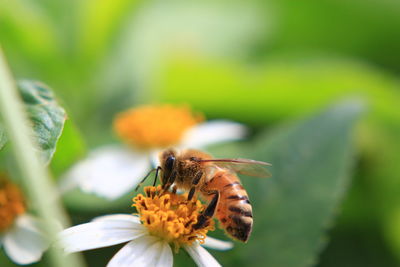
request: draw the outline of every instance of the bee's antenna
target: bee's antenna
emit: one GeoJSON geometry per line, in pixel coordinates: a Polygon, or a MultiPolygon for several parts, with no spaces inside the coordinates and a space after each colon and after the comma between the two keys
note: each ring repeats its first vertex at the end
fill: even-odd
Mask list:
{"type": "Polygon", "coordinates": [[[144,182],[150,175],[152,172],[156,171],[156,177],[154,182],[154,186],[153,184],[154,187],[157,179],[157,178],[159,170],[160,169],[162,168],[159,165],[158,167],[150,170],[137,186],[135,189],[136,192],[144,182]]]}

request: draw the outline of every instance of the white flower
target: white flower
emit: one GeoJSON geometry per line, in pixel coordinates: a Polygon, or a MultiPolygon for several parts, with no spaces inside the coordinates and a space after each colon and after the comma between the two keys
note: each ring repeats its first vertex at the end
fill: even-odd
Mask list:
{"type": "MultiPolygon", "coordinates": [[[[114,266],[120,267],[129,266],[173,266],[173,253],[169,243],[161,238],[150,234],[145,225],[142,225],[138,216],[124,214],[108,215],[96,218],[91,222],[79,225],[66,229],[60,233],[60,237],[61,243],[66,252],[75,252],[110,246],[122,243],[128,242],[110,261],[107,266],[111,267],[114,266]]],[[[184,245],[183,247],[193,259],[198,266],[206,266],[211,267],[220,265],[211,254],[196,242],[191,245],[184,245]]],[[[218,240],[207,237],[204,245],[216,249],[224,250],[232,248],[232,243],[218,240]]]]}
{"type": "Polygon", "coordinates": [[[22,214],[17,217],[12,225],[2,233],[0,233],[0,243],[3,247],[5,252],[10,258],[14,262],[21,265],[30,264],[40,260],[44,251],[48,248],[48,243],[40,230],[37,219],[34,217],[27,214],[22,214]]]}
{"type": "Polygon", "coordinates": [[[43,234],[40,230],[38,220],[34,217],[26,213],[26,202],[22,192],[17,185],[11,182],[6,174],[0,173],[0,244],[4,249],[5,253],[9,256],[11,260],[18,264],[30,264],[39,260],[44,252],[47,248],[48,242],[43,234]]]}
{"type": "Polygon", "coordinates": [[[115,199],[131,191],[150,170],[158,164],[157,155],[159,151],[172,146],[179,148],[202,148],[213,144],[241,139],[245,136],[247,129],[241,124],[223,120],[205,122],[201,122],[201,116],[192,115],[188,108],[165,105],[163,106],[146,106],[137,108],[124,113],[116,119],[115,128],[118,135],[129,145],[110,145],[98,148],[91,152],[87,158],[74,165],[61,179],[60,188],[62,192],[78,187],[85,192],[94,194],[110,199],[115,199]]]}
{"type": "Polygon", "coordinates": [[[139,194],[132,200],[139,216],[124,214],[103,216],[95,219],[91,222],[72,227],[61,232],[60,237],[61,244],[67,252],[74,252],[109,246],[122,243],[128,242],[109,262],[108,266],[164,266],[169,267],[173,265],[173,250],[177,253],[181,248],[185,249],[199,266],[220,266],[216,260],[199,244],[213,248],[224,250],[232,248],[232,243],[215,240],[207,236],[208,231],[215,229],[214,222],[211,218],[200,228],[196,228],[197,220],[205,207],[199,200],[193,199],[188,202],[187,195],[180,195],[170,192],[164,192],[161,186],[154,187],[149,186],[144,188],[145,194],[139,194]]]}

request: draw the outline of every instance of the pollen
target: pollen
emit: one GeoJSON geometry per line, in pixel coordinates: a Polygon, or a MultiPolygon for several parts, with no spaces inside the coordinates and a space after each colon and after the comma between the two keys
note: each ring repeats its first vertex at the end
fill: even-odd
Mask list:
{"type": "Polygon", "coordinates": [[[132,206],[136,207],[140,217],[141,222],[146,226],[150,234],[161,238],[174,246],[176,253],[182,245],[190,245],[197,240],[202,245],[209,230],[214,230],[214,220],[209,220],[205,227],[200,229],[193,229],[193,226],[197,223],[197,219],[205,207],[200,201],[195,198],[189,201],[187,199],[187,194],[179,195],[169,192],[160,193],[162,192],[161,186],[154,187],[149,186],[145,188],[145,196],[139,193],[133,200],[134,204],[132,206]]]}
{"type": "Polygon", "coordinates": [[[24,199],[22,193],[18,187],[6,179],[4,175],[0,174],[0,234],[8,229],[14,222],[18,215],[22,214],[25,210],[25,206],[24,199]]]}
{"type": "Polygon", "coordinates": [[[199,114],[195,114],[186,106],[158,105],[160,106],[147,105],[128,110],[117,115],[114,121],[114,130],[120,138],[129,144],[141,149],[160,148],[174,146],[180,142],[186,130],[197,124],[203,120],[203,116],[199,114]]]}

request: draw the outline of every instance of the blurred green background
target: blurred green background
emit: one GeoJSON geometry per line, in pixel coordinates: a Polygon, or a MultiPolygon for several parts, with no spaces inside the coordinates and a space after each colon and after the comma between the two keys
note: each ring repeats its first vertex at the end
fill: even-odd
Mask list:
{"type": "MultiPolygon", "coordinates": [[[[287,0],[251,1],[187,1],[76,0],[62,1],[40,0],[2,0],[0,4],[0,41],[15,77],[40,80],[51,86],[69,114],[64,136],[81,135],[81,139],[73,138],[73,143],[61,140],[58,149],[64,155],[57,155],[52,166],[56,176],[85,154],[86,149],[115,140],[110,126],[115,113],[132,106],[144,103],[188,103],[209,118],[225,118],[245,123],[251,127],[255,137],[275,131],[275,127],[284,128],[343,99],[361,99],[365,104],[366,110],[353,136],[357,154],[348,158],[355,163],[350,172],[352,181],[340,207],[336,209],[337,218],[325,238],[327,242],[312,262],[308,261],[297,266],[400,266],[400,255],[400,100],[400,2],[396,0],[375,1],[365,0],[313,0],[296,2],[287,0]]],[[[86,221],[99,213],[75,212],[73,216],[75,223],[86,221]]],[[[225,253],[215,253],[218,260],[228,265],[234,264],[225,253]]],[[[100,253],[88,252],[87,257],[93,265],[100,253]]],[[[244,153],[236,147],[225,147],[215,151],[232,151],[244,153]]],[[[117,250],[113,248],[110,252],[101,254],[105,260],[117,250]]],[[[300,135],[304,126],[290,130],[300,135]]],[[[335,131],[327,126],[326,136],[335,131]]],[[[187,262],[183,255],[176,263],[187,262]]],[[[285,250],[287,246],[283,245],[278,249],[285,250]]],[[[256,246],[264,246],[261,240],[256,246]]]]}

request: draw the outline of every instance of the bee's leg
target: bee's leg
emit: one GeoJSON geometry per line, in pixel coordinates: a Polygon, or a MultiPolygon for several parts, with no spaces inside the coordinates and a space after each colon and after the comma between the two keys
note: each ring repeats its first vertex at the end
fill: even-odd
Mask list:
{"type": "Polygon", "coordinates": [[[189,192],[188,197],[188,201],[189,201],[193,198],[196,188],[195,186],[199,183],[200,180],[203,175],[203,172],[199,171],[196,175],[192,181],[192,185],[193,185],[189,192]]]}
{"type": "Polygon", "coordinates": [[[162,193],[163,193],[168,190],[170,186],[174,183],[177,173],[176,172],[172,172],[171,176],[169,177],[168,182],[164,184],[162,190],[163,188],[162,193]]]}
{"type": "Polygon", "coordinates": [[[174,182],[177,175],[177,173],[178,172],[174,171],[169,178],[168,185],[166,188],[166,189],[170,189],[169,188],[174,182]]]}
{"type": "Polygon", "coordinates": [[[208,221],[208,220],[212,218],[216,209],[219,199],[219,191],[215,190],[214,190],[207,192],[210,194],[214,194],[214,196],[205,210],[202,214],[198,216],[198,220],[196,224],[192,227],[195,229],[199,229],[206,226],[208,221]]]}
{"type": "Polygon", "coordinates": [[[188,196],[187,200],[190,201],[193,197],[196,190],[196,187],[193,186],[190,190],[188,196]]]}

